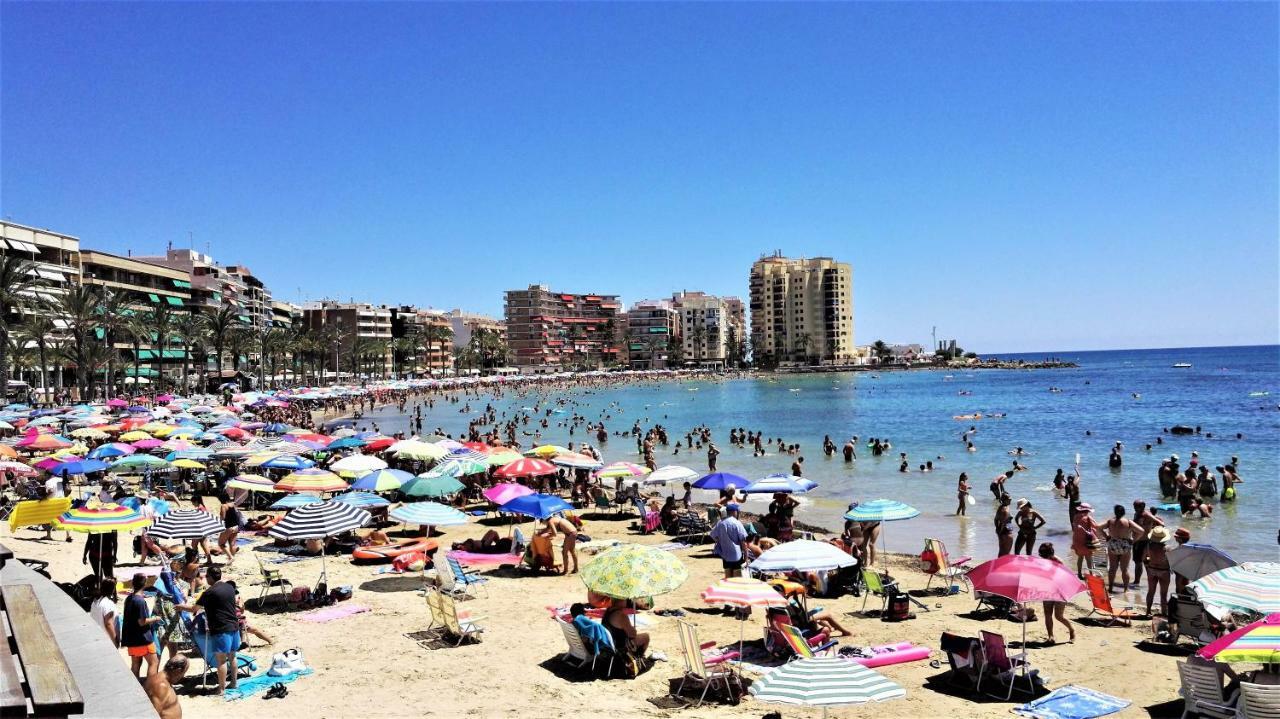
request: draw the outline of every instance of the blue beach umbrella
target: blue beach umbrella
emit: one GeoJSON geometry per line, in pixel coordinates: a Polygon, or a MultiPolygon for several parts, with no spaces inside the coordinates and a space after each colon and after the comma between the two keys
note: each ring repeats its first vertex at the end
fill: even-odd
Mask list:
{"type": "MultiPolygon", "coordinates": [[[[887,499],[877,499],[867,502],[858,504],[843,515],[844,519],[853,521],[866,522],[885,522],[903,520],[914,518],[920,514],[919,510],[904,503],[887,499]]],[[[885,538],[886,531],[881,530],[882,548],[882,558],[887,562],[887,552],[885,538]]]]}
{"type": "Polygon", "coordinates": [[[414,475],[406,471],[395,469],[380,469],[365,474],[350,486],[354,490],[361,490],[372,492],[390,491],[401,488],[404,483],[414,479],[414,475]]]}
{"type": "Polygon", "coordinates": [[[359,439],[355,437],[344,437],[334,440],[328,444],[326,448],[332,450],[363,447],[365,443],[364,439],[359,439]]]}
{"type": "Polygon", "coordinates": [[[703,476],[692,483],[692,488],[711,490],[722,490],[732,485],[736,488],[744,488],[750,484],[749,480],[741,476],[735,474],[724,472],[718,472],[703,476]]]}
{"type": "Polygon", "coordinates": [[[425,526],[451,526],[467,524],[467,516],[458,510],[435,502],[418,502],[405,504],[390,511],[389,517],[400,522],[425,526]]]}
{"type": "Polygon", "coordinates": [[[280,455],[262,463],[262,467],[277,469],[282,469],[299,470],[313,467],[315,463],[313,461],[297,455],[280,455]]]}
{"type": "Polygon", "coordinates": [[[573,506],[563,499],[557,496],[537,493],[533,493],[513,499],[499,507],[499,511],[525,515],[541,520],[563,512],[572,510],[573,506]]]}
{"type": "Polygon", "coordinates": [[[270,509],[291,509],[303,506],[323,502],[320,498],[314,495],[304,494],[289,494],[270,505],[270,509]]]}
{"type": "Polygon", "coordinates": [[[99,459],[123,456],[133,454],[132,448],[124,449],[117,445],[111,444],[105,444],[97,447],[90,451],[87,456],[90,459],[99,459]]]}
{"type": "Polygon", "coordinates": [[[68,462],[57,465],[50,470],[51,474],[59,476],[78,475],[82,475],[105,470],[109,466],[107,463],[97,459],[86,459],[84,460],[68,462]]]}
{"type": "Polygon", "coordinates": [[[330,501],[340,502],[368,509],[369,508],[390,506],[390,501],[378,495],[368,491],[352,491],[333,497],[330,501]]]}
{"type": "Polygon", "coordinates": [[[753,482],[741,491],[747,494],[804,493],[816,487],[816,483],[800,477],[795,477],[783,474],[773,474],[753,482]]]}

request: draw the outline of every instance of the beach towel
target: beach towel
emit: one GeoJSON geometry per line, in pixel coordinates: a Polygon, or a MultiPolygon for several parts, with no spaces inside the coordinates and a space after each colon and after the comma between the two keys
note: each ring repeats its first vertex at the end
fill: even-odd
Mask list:
{"type": "Polygon", "coordinates": [[[1128,707],[1132,702],[1076,685],[1067,685],[1031,702],[1015,707],[1012,711],[1020,715],[1037,719],[1090,719],[1114,713],[1128,707]]]}
{"type": "Polygon", "coordinates": [[[458,550],[448,552],[446,557],[456,560],[465,565],[498,565],[507,564],[518,565],[521,561],[523,555],[515,554],[499,554],[477,553],[458,550]]]}
{"type": "Polygon", "coordinates": [[[300,614],[299,619],[309,622],[318,623],[328,622],[353,615],[370,611],[368,606],[353,604],[341,604],[300,614]]]}
{"type": "Polygon", "coordinates": [[[308,667],[298,672],[284,676],[274,676],[264,673],[240,680],[236,688],[227,688],[224,693],[225,700],[231,701],[245,698],[266,690],[276,683],[288,684],[299,678],[313,673],[313,669],[308,667]]]}
{"type": "Polygon", "coordinates": [[[607,629],[599,622],[582,615],[572,619],[572,624],[577,630],[587,648],[594,654],[601,654],[607,651],[613,651],[614,647],[612,638],[607,629]]]}
{"type": "Polygon", "coordinates": [[[305,561],[311,557],[292,555],[285,555],[283,556],[267,559],[265,563],[278,564],[289,563],[305,561]]]}
{"type": "Polygon", "coordinates": [[[694,545],[691,545],[683,542],[673,541],[653,546],[656,549],[667,551],[675,551],[689,548],[694,545]]]}

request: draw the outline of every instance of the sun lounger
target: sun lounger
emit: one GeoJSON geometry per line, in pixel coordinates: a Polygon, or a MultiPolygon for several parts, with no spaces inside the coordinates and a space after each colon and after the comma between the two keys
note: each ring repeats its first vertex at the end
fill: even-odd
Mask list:
{"type": "Polygon", "coordinates": [[[1237,706],[1237,719],[1277,719],[1280,715],[1280,685],[1262,685],[1242,681],[1237,706]]]}
{"type": "Polygon", "coordinates": [[[930,589],[933,579],[940,579],[949,588],[953,582],[959,581],[959,585],[970,591],[971,585],[967,576],[969,569],[966,565],[971,561],[971,557],[950,558],[945,545],[941,540],[926,537],[924,554],[932,553],[934,561],[924,570],[929,576],[926,586],[926,590],[930,589]]]}
{"type": "Polygon", "coordinates": [[[1118,611],[1114,609],[1110,596],[1106,589],[1102,577],[1090,573],[1086,578],[1086,583],[1093,608],[1088,616],[1098,614],[1108,619],[1106,626],[1112,626],[1121,621],[1126,626],[1131,626],[1132,620],[1136,615],[1133,605],[1127,605],[1122,609],[1118,611]]]}
{"type": "Polygon", "coordinates": [[[984,678],[989,675],[1008,678],[1008,690],[1004,699],[1009,700],[1019,678],[1024,679],[1029,693],[1035,694],[1034,680],[1025,650],[1017,654],[1009,655],[1004,636],[995,633],[980,631],[981,649],[983,661],[976,690],[980,690],[984,678]]]}
{"type": "Polygon", "coordinates": [[[480,636],[485,630],[478,622],[486,617],[480,616],[473,616],[466,612],[458,612],[456,604],[452,597],[439,593],[438,600],[440,602],[441,614],[446,632],[451,635],[457,637],[456,647],[460,645],[467,639],[474,639],[478,641],[480,636]]]}
{"type": "Polygon", "coordinates": [[[731,697],[736,697],[733,688],[736,684],[739,695],[743,690],[740,676],[729,667],[720,665],[725,662],[740,657],[739,652],[731,652],[712,657],[704,655],[703,650],[716,645],[713,641],[705,645],[698,643],[697,626],[680,619],[677,623],[685,666],[685,672],[674,694],[680,695],[685,685],[691,680],[702,684],[703,690],[695,706],[701,706],[709,690],[718,683],[723,685],[725,693],[731,697]]]}
{"type": "Polygon", "coordinates": [[[1236,694],[1226,696],[1221,673],[1212,666],[1180,662],[1177,666],[1181,683],[1180,694],[1184,700],[1183,719],[1192,714],[1213,717],[1217,719],[1231,719],[1236,716],[1236,694]]]}

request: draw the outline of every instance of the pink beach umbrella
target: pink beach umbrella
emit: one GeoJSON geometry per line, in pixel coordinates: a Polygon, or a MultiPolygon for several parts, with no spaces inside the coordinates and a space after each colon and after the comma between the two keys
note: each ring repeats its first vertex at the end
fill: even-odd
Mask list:
{"type": "MultiPolygon", "coordinates": [[[[1066,602],[1087,589],[1084,583],[1061,563],[1025,555],[1006,555],[981,564],[968,573],[973,589],[1006,598],[1020,604],[1036,601],[1055,601],[1066,602]]],[[[1026,621],[1023,625],[1023,648],[1026,643],[1026,621]]]]}
{"type": "Polygon", "coordinates": [[[137,449],[148,450],[160,447],[165,443],[161,440],[156,439],[146,439],[133,442],[132,445],[137,449]]]}
{"type": "Polygon", "coordinates": [[[526,486],[514,483],[502,483],[488,488],[483,491],[483,495],[492,502],[498,505],[502,505],[516,498],[534,493],[534,490],[526,486]]]}

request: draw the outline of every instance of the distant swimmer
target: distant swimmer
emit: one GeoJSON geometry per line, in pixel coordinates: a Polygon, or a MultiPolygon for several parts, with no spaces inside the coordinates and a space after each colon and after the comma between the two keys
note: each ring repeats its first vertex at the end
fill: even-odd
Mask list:
{"type": "Polygon", "coordinates": [[[1131,394],[1131,396],[1134,400],[1140,400],[1143,396],[1139,393],[1135,392],[1131,394]]]}

